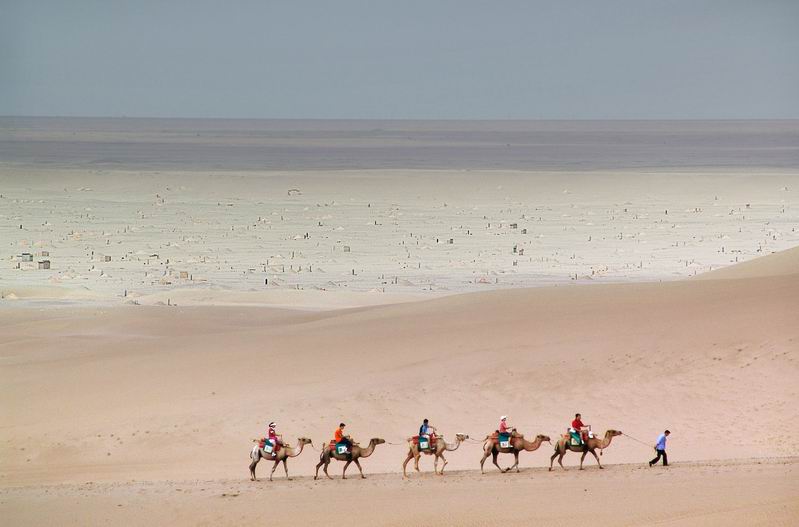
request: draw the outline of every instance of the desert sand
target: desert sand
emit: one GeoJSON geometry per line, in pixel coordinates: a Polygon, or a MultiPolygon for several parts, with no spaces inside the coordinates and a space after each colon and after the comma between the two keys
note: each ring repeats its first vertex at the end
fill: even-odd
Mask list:
{"type": "MultiPolygon", "coordinates": [[[[146,522],[171,517],[184,523],[237,524],[250,518],[283,518],[306,523],[331,523],[330,510],[339,511],[332,523],[351,521],[338,502],[349,495],[359,501],[353,512],[373,524],[399,524],[409,518],[448,518],[454,523],[481,525],[500,517],[521,525],[536,518],[558,524],[565,517],[608,523],[688,522],[702,514],[707,522],[749,524],[795,521],[799,487],[791,442],[785,440],[785,423],[794,422],[799,334],[799,253],[797,249],[756,260],[734,278],[648,283],[536,288],[455,295],[425,301],[339,310],[305,311],[256,307],[119,306],[42,308],[2,307],[3,381],[2,509],[23,524],[41,521],[44,503],[78,524],[104,516],[146,522]],[[485,477],[475,473],[481,445],[469,443],[449,455],[449,469],[467,472],[441,478],[414,475],[405,483],[398,472],[406,449],[402,442],[426,415],[448,436],[460,431],[478,439],[494,429],[502,412],[526,435],[561,433],[576,410],[599,431],[612,428],[648,442],[666,426],[673,431],[669,449],[674,471],[645,467],[652,450],[621,435],[604,452],[601,474],[589,459],[587,471],[545,472],[550,446],[522,455],[523,473],[499,476],[493,466],[485,477]],[[365,443],[372,436],[389,441],[363,462],[366,474],[381,476],[365,482],[310,481],[317,454],[309,450],[288,465],[297,482],[247,483],[249,438],[258,437],[269,419],[275,419],[288,439],[308,435],[320,446],[341,418],[349,423],[352,436],[365,443]],[[586,509],[563,497],[563,493],[597,491],[586,509]],[[370,501],[388,504],[390,513],[374,511],[370,501]],[[664,499],[636,499],[663,489],[664,499]],[[469,496],[479,495],[489,506],[478,508],[469,496]],[[619,507],[606,508],[611,491],[619,507]]],[[[569,454],[566,465],[574,467],[578,456],[569,454]]]]}
{"type": "Polygon", "coordinates": [[[799,464],[790,435],[799,417],[799,172],[794,145],[797,123],[670,123],[496,124],[407,124],[403,129],[329,130],[324,122],[302,132],[275,125],[241,132],[238,122],[202,125],[156,121],[131,127],[109,119],[83,129],[72,122],[5,122],[0,140],[0,516],[10,525],[235,525],[267,521],[276,524],[607,525],[794,525],[799,517],[799,464]],[[622,430],[602,455],[603,471],[590,456],[579,472],[579,454],[567,453],[565,470],[548,471],[552,445],[521,454],[521,473],[502,474],[488,462],[480,474],[481,441],[505,413],[524,436],[563,434],[576,411],[598,432],[622,430]],[[366,481],[351,466],[344,482],[338,461],[330,466],[334,480],[312,480],[319,450],[342,419],[357,441],[386,440],[363,463],[366,481]],[[448,456],[447,475],[435,476],[428,456],[406,481],[400,474],[408,443],[425,416],[449,439],[462,432],[471,438],[448,456]],[[258,464],[259,482],[249,481],[249,451],[272,419],[291,444],[304,435],[315,442],[305,451],[269,482],[270,463],[258,464]],[[670,467],[647,467],[655,437],[667,427],[670,467]],[[480,126],[501,128],[481,137],[480,126]]]}
{"type": "Polygon", "coordinates": [[[0,496],[4,518],[13,525],[43,524],[76,525],[118,523],[129,525],[238,525],[266,522],[282,525],[366,525],[395,526],[424,523],[472,526],[495,525],[563,525],[565,521],[595,525],[742,526],[794,526],[799,512],[799,477],[796,458],[775,460],[680,463],[666,470],[650,470],[639,465],[614,465],[611,470],[558,473],[529,468],[514,476],[456,471],[440,479],[428,474],[418,480],[404,482],[392,474],[373,475],[367,479],[342,482],[314,481],[306,477],[272,483],[259,482],[254,484],[237,479],[148,482],[93,483],[4,490],[0,496]]]}

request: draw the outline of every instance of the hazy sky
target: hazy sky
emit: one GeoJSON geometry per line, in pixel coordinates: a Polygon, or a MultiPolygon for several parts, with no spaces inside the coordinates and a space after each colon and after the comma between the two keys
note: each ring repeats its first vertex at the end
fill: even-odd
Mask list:
{"type": "Polygon", "coordinates": [[[292,118],[799,118],[799,0],[687,1],[444,1],[428,0],[230,1],[0,0],[0,115],[45,115],[292,118]]]}

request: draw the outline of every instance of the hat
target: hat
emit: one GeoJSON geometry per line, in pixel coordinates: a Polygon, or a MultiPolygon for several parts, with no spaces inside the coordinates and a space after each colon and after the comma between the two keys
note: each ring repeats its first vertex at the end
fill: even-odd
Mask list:
{"type": "Polygon", "coordinates": [[[502,417],[501,415],[501,419],[502,421],[507,420],[507,416],[503,415],[502,417]]]}
{"type": "Polygon", "coordinates": [[[274,422],[270,422],[268,426],[270,427],[268,428],[274,428],[276,427],[276,423],[274,422]]]}

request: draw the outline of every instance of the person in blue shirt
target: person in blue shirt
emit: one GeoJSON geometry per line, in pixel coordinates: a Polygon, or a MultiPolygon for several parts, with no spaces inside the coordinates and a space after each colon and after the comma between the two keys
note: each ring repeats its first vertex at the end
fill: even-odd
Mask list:
{"type": "Polygon", "coordinates": [[[429,443],[432,443],[432,440],[436,432],[435,428],[429,425],[429,419],[424,419],[422,424],[419,430],[419,435],[420,439],[425,438],[427,439],[429,443]]]}
{"type": "Polygon", "coordinates": [[[657,457],[650,461],[649,464],[650,467],[657,463],[662,457],[663,461],[663,466],[668,466],[667,456],[665,451],[666,447],[666,439],[670,434],[670,430],[666,430],[658,436],[657,441],[654,447],[657,453],[657,457]]]}

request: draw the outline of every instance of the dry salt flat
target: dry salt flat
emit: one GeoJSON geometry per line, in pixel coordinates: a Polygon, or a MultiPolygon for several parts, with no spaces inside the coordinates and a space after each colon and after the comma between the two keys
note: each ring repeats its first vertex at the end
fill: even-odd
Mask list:
{"type": "Polygon", "coordinates": [[[565,172],[390,170],[292,172],[139,172],[5,167],[0,167],[0,262],[0,288],[4,297],[92,298],[105,301],[211,303],[297,303],[295,290],[353,292],[347,302],[376,303],[495,288],[578,283],[675,280],[799,245],[799,173],[784,169],[764,171],[609,171],[565,172]]]}

